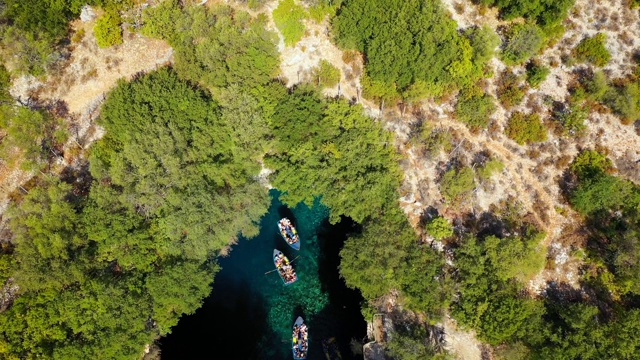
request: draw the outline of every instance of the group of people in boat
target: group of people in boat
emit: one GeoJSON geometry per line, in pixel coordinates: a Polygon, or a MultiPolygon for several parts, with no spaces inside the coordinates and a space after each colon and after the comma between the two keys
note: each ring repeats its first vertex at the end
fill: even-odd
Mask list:
{"type": "Polygon", "coordinates": [[[303,323],[299,326],[294,324],[293,333],[293,349],[295,357],[302,359],[306,358],[307,352],[308,343],[307,338],[308,334],[307,333],[307,325],[303,323]]]}
{"type": "Polygon", "coordinates": [[[284,218],[279,221],[278,225],[281,232],[286,241],[291,245],[292,245],[298,241],[298,239],[297,234],[295,229],[292,225],[290,220],[288,218],[284,218]]]}
{"type": "Polygon", "coordinates": [[[282,277],[287,284],[291,283],[296,281],[297,276],[293,268],[286,257],[285,257],[281,252],[275,255],[274,261],[279,272],[282,277]]]}

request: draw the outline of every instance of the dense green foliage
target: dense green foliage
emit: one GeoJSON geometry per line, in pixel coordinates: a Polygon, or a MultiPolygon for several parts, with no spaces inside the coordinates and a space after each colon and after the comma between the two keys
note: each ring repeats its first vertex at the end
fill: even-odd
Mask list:
{"type": "Polygon", "coordinates": [[[530,230],[521,237],[511,237],[499,238],[495,236],[489,236],[482,240],[471,237],[464,239],[462,245],[456,252],[456,264],[459,270],[459,298],[453,307],[453,314],[461,322],[478,330],[480,338],[492,344],[522,339],[540,328],[540,317],[544,312],[542,303],[519,294],[519,286],[515,279],[525,279],[539,271],[544,263],[544,254],[539,247],[540,236],[530,230]]]}
{"type": "Polygon", "coordinates": [[[532,62],[527,65],[526,77],[527,81],[531,87],[536,88],[546,79],[550,72],[550,69],[536,62],[532,62]]]}
{"type": "Polygon", "coordinates": [[[585,38],[578,44],[574,50],[575,55],[578,61],[585,62],[589,62],[599,67],[604,67],[611,58],[611,55],[605,46],[606,40],[606,35],[603,33],[599,33],[594,36],[585,38]]]}
{"type": "Polygon", "coordinates": [[[505,165],[500,161],[495,159],[491,159],[487,161],[482,165],[475,169],[478,176],[481,180],[487,180],[491,178],[495,174],[503,171],[505,165]]]}
{"type": "Polygon", "coordinates": [[[305,27],[302,21],[306,16],[305,9],[295,3],[294,0],[282,0],[273,12],[273,19],[280,32],[284,38],[285,45],[290,46],[294,46],[303,36],[305,31],[305,27]]]}
{"type": "Polygon", "coordinates": [[[505,129],[505,134],[519,144],[522,145],[538,142],[543,142],[547,140],[547,132],[545,127],[542,123],[538,114],[534,113],[526,115],[520,112],[513,112],[509,120],[505,129]]]}
{"type": "Polygon", "coordinates": [[[363,115],[362,108],[350,105],[344,100],[324,101],[313,88],[302,87],[295,90],[277,104],[271,123],[277,141],[274,147],[275,152],[266,159],[268,165],[276,170],[273,180],[274,186],[287,192],[282,199],[292,205],[302,201],[310,204],[315,197],[322,197],[322,202],[332,209],[332,220],[337,221],[340,215],[346,215],[359,222],[375,216],[389,203],[393,203],[401,174],[395,162],[394,148],[386,145],[391,143],[390,134],[363,115]],[[360,200],[364,198],[368,199],[366,203],[360,200]]]}
{"type": "Polygon", "coordinates": [[[474,62],[474,51],[478,52],[477,61],[486,59],[489,51],[478,41],[474,42],[481,48],[475,50],[468,38],[457,33],[455,22],[448,18],[439,1],[347,0],[343,4],[333,23],[338,42],[343,48],[356,49],[366,54],[366,76],[363,80],[363,88],[365,95],[377,99],[396,99],[413,84],[422,87],[423,97],[441,94],[450,89],[470,84],[481,76],[483,64],[474,62]]]}
{"type": "Polygon", "coordinates": [[[203,84],[208,87],[224,87],[231,84],[256,87],[266,83],[277,75],[279,58],[276,46],[276,35],[264,28],[264,20],[251,18],[247,13],[233,10],[229,7],[217,6],[209,8],[201,6],[180,8],[177,0],[167,0],[155,7],[145,10],[145,24],[142,30],[143,34],[164,39],[174,48],[175,70],[183,78],[203,84]]]}
{"type": "Polygon", "coordinates": [[[330,88],[336,86],[340,80],[340,70],[338,69],[329,62],[323,59],[316,68],[312,71],[312,81],[316,84],[321,87],[328,87],[330,88]]]}
{"type": "Polygon", "coordinates": [[[527,19],[535,21],[542,26],[549,27],[559,24],[565,17],[568,9],[573,5],[574,0],[554,0],[550,1],[544,0],[477,0],[477,2],[485,5],[496,6],[501,9],[501,16],[505,19],[510,20],[521,16],[527,19]]]}
{"type": "Polygon", "coordinates": [[[446,200],[452,202],[458,202],[464,199],[470,192],[474,190],[476,185],[475,183],[473,170],[467,166],[461,169],[457,169],[453,168],[444,173],[440,182],[441,192],[446,200]]]}
{"type": "Polygon", "coordinates": [[[455,107],[457,117],[463,122],[474,132],[487,127],[491,115],[495,112],[496,108],[494,102],[495,98],[490,95],[483,92],[479,89],[467,89],[461,92],[455,107]]]}
{"type": "Polygon", "coordinates": [[[502,55],[504,62],[510,65],[515,65],[523,63],[536,54],[542,47],[544,39],[544,35],[540,29],[536,26],[531,24],[513,24],[506,32],[506,39],[502,55]]]}
{"type": "Polygon", "coordinates": [[[425,229],[429,235],[433,237],[437,240],[441,240],[450,237],[454,234],[452,226],[446,218],[439,216],[432,218],[425,226],[425,229]]]}
{"type": "Polygon", "coordinates": [[[121,21],[120,15],[114,11],[108,11],[98,19],[94,27],[94,33],[98,46],[105,48],[115,45],[121,44],[123,40],[122,38],[121,21]]]}
{"type": "Polygon", "coordinates": [[[91,169],[95,181],[88,196],[54,180],[32,189],[22,203],[13,210],[11,229],[14,233],[16,263],[11,270],[22,294],[8,311],[0,315],[0,347],[6,356],[78,359],[85,358],[106,359],[138,357],[143,347],[159,335],[167,334],[182,314],[193,312],[209,292],[215,266],[207,261],[240,233],[250,236],[257,232],[256,224],[268,205],[266,190],[252,180],[256,167],[250,159],[256,149],[236,147],[234,132],[214,101],[201,91],[178,79],[176,74],[166,69],[150,75],[143,76],[128,84],[122,83],[110,93],[104,105],[100,121],[108,133],[93,149],[91,169]]]}
{"type": "Polygon", "coordinates": [[[94,176],[101,178],[108,175],[112,183],[121,187],[124,202],[148,217],[159,217],[153,227],[169,240],[162,248],[155,250],[162,256],[181,256],[192,259],[203,260],[210,256],[211,249],[222,248],[239,230],[248,235],[257,234],[256,223],[263,211],[266,204],[266,193],[251,181],[251,165],[243,162],[244,157],[235,155],[242,151],[235,147],[230,126],[221,120],[216,105],[201,92],[193,89],[186,83],[179,81],[174,73],[164,70],[129,84],[122,84],[112,92],[103,107],[102,124],[109,134],[96,146],[91,165],[94,176]]]}

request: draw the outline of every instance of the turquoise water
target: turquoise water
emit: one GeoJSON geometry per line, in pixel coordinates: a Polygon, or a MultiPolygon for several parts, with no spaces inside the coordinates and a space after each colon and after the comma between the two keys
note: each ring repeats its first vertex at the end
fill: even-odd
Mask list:
{"type": "Polygon", "coordinates": [[[365,324],[358,308],[362,299],[357,292],[347,289],[339,276],[337,268],[339,262],[338,253],[348,233],[359,230],[348,218],[333,226],[326,221],[329,212],[327,208],[317,204],[310,208],[300,205],[293,209],[289,209],[277,200],[277,192],[273,191],[271,208],[261,221],[261,233],[251,240],[242,239],[232,249],[230,256],[220,259],[221,270],[216,276],[211,296],[205,300],[204,306],[191,316],[183,317],[177,327],[162,342],[162,359],[291,359],[291,326],[297,316],[303,316],[309,327],[310,338],[308,359],[324,359],[322,340],[332,337],[337,338],[344,359],[354,358],[349,349],[349,341],[353,338],[360,340],[365,336],[365,324]],[[272,254],[274,248],[279,249],[292,261],[299,279],[293,284],[285,286],[274,268],[272,254]],[[301,251],[294,251],[279,235],[276,221],[285,216],[293,221],[300,235],[301,251]]]}

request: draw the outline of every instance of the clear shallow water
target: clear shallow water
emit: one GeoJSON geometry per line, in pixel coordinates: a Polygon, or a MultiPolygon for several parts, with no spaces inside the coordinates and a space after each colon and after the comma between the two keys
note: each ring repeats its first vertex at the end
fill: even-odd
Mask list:
{"type": "Polygon", "coordinates": [[[212,293],[196,313],[182,318],[171,334],[161,341],[162,359],[291,359],[291,327],[296,317],[302,315],[309,327],[310,337],[308,360],[325,359],[321,341],[334,336],[338,341],[343,359],[353,359],[348,342],[353,338],[360,340],[365,336],[366,325],[359,310],[362,299],[359,293],[346,288],[338,273],[339,258],[338,253],[348,233],[359,230],[350,219],[343,219],[337,226],[327,223],[328,209],[317,204],[310,208],[302,204],[291,210],[277,200],[278,192],[272,191],[273,200],[269,211],[261,220],[261,233],[251,240],[241,239],[228,257],[219,260],[222,269],[216,276],[212,293]],[[276,271],[268,272],[274,269],[272,254],[274,248],[279,249],[291,260],[298,275],[297,282],[285,287],[276,271]],[[276,221],[285,216],[292,220],[297,228],[301,242],[301,251],[294,251],[279,235],[276,221]]]}

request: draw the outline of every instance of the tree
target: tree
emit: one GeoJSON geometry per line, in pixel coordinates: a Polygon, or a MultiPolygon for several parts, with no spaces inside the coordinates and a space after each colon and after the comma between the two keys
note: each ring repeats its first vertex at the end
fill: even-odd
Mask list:
{"type": "Polygon", "coordinates": [[[340,80],[341,75],[340,70],[335,67],[329,62],[326,60],[322,59],[319,64],[312,72],[312,79],[314,83],[321,87],[325,87],[330,88],[336,86],[340,80]]]}
{"type": "MultiPolygon", "coordinates": [[[[356,49],[365,54],[366,62],[366,73],[372,86],[388,89],[396,89],[395,93],[404,92],[410,85],[422,80],[429,90],[429,95],[439,95],[461,84],[470,84],[478,73],[474,71],[472,59],[474,51],[468,38],[458,34],[455,23],[447,16],[440,3],[414,0],[400,2],[391,0],[350,0],[344,2],[337,16],[332,23],[339,45],[347,49],[356,49]]],[[[370,96],[381,97],[381,91],[369,91],[370,96]]]]}
{"type": "Polygon", "coordinates": [[[495,99],[490,95],[484,93],[479,89],[468,89],[461,92],[455,107],[457,117],[468,126],[471,130],[476,131],[487,127],[491,115],[495,112],[496,108],[494,102],[495,99]]]}
{"type": "Polygon", "coordinates": [[[441,216],[437,216],[432,219],[425,225],[425,229],[427,233],[434,237],[437,240],[441,240],[453,236],[454,232],[453,233],[453,228],[447,219],[441,216]]]}
{"type": "Polygon", "coordinates": [[[255,234],[258,219],[265,212],[268,201],[266,191],[252,180],[256,167],[242,162],[250,156],[235,148],[229,125],[220,118],[217,106],[206,94],[182,81],[171,71],[164,69],[127,84],[122,83],[110,93],[104,105],[100,122],[109,134],[93,149],[91,166],[92,174],[99,179],[107,179],[122,189],[123,202],[147,217],[154,219],[154,228],[167,240],[156,250],[165,256],[182,256],[196,260],[203,260],[225,245],[240,232],[255,234]]]}
{"type": "Polygon", "coordinates": [[[353,106],[342,100],[325,100],[319,97],[315,89],[303,86],[294,90],[278,104],[270,124],[276,139],[273,152],[266,157],[267,165],[275,170],[272,179],[273,186],[286,192],[280,197],[287,203],[293,205],[303,201],[310,205],[316,197],[321,197],[322,203],[332,209],[331,220],[336,222],[342,214],[358,222],[374,217],[388,204],[395,201],[396,190],[401,178],[394,151],[390,146],[390,134],[379,125],[363,115],[362,107],[353,106]],[[365,197],[370,200],[364,203],[360,200],[365,197]]]}
{"type": "Polygon", "coordinates": [[[475,189],[474,171],[467,167],[458,170],[456,169],[451,169],[444,173],[440,182],[441,191],[445,199],[449,202],[458,202],[465,198],[469,193],[475,189]]]}
{"type": "Polygon", "coordinates": [[[277,42],[276,34],[265,29],[265,18],[254,19],[246,12],[234,10],[227,6],[204,7],[200,6],[181,8],[176,0],[168,0],[155,7],[149,7],[144,11],[145,23],[141,33],[167,40],[174,49],[175,71],[182,77],[196,83],[200,83],[208,87],[222,88],[232,84],[244,87],[264,85],[278,74],[279,56],[276,46],[277,42]]]}

